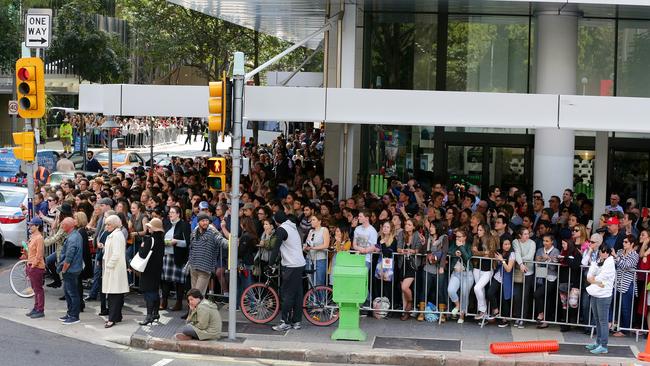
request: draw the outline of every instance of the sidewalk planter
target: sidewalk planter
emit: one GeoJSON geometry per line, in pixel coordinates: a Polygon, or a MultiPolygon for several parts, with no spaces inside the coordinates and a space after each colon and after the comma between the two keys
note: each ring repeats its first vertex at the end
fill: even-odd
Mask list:
{"type": "Polygon", "coordinates": [[[365,301],[368,295],[368,269],[366,266],[365,255],[352,254],[348,252],[340,252],[337,256],[335,267],[333,273],[334,284],[333,291],[333,300],[339,305],[339,324],[338,328],[331,336],[331,340],[348,340],[365,341],[367,337],[366,333],[359,328],[359,305],[365,301]]]}

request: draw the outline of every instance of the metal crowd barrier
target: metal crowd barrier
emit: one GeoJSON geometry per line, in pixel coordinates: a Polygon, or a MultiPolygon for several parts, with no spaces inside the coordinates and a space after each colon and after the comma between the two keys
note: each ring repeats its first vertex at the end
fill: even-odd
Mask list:
{"type": "MultiPolygon", "coordinates": [[[[151,138],[150,129],[148,128],[140,132],[123,134],[121,132],[112,138],[123,138],[126,148],[144,148],[151,145],[151,138]]],[[[154,129],[153,142],[154,145],[176,143],[181,130],[173,125],[169,127],[162,127],[154,129]]],[[[86,131],[86,138],[88,143],[88,147],[98,148],[99,147],[106,147],[108,143],[108,136],[107,131],[97,128],[88,128],[86,131]]],[[[75,132],[75,136],[77,136],[76,131],[75,132]]]]}
{"type": "MultiPolygon", "coordinates": [[[[495,309],[499,309],[496,319],[504,319],[511,321],[537,322],[537,300],[534,295],[538,288],[543,288],[543,305],[540,305],[544,314],[543,322],[549,324],[591,328],[593,337],[594,329],[589,304],[589,296],[586,292],[586,275],[589,267],[581,266],[581,275],[577,287],[572,287],[572,271],[569,270],[567,280],[561,283],[559,279],[560,263],[528,261],[524,262],[529,269],[541,265],[558,267],[555,281],[546,281],[546,277],[537,277],[537,270],[533,276],[533,289],[529,294],[524,291],[524,283],[515,282],[514,267],[511,282],[512,293],[510,300],[505,300],[503,295],[504,287],[500,286],[498,297],[500,303],[495,306],[491,304],[487,295],[494,281],[494,263],[497,259],[482,257],[471,257],[470,261],[478,261],[478,273],[482,261],[490,261],[492,269],[488,283],[483,287],[487,305],[485,316],[480,322],[481,328],[487,324],[487,316],[495,309]],[[572,288],[576,288],[579,292],[576,306],[569,305],[569,297],[572,288]],[[560,285],[567,283],[565,305],[561,301],[560,285]],[[526,297],[532,297],[529,301],[530,307],[526,309],[526,297]],[[549,310],[548,304],[552,304],[549,310]]],[[[393,253],[393,281],[375,278],[376,262],[382,257],[381,253],[373,253],[369,274],[368,301],[360,308],[365,311],[381,311],[396,313],[405,313],[404,307],[396,307],[396,296],[401,296],[401,290],[398,283],[405,273],[407,267],[397,268],[397,257],[409,257],[409,255],[393,253]],[[389,297],[390,309],[376,309],[371,305],[376,297],[389,297]],[[392,283],[386,287],[387,281],[392,283]]],[[[443,287],[435,289],[435,297],[429,297],[429,281],[423,281],[422,274],[423,268],[417,269],[412,283],[413,308],[408,312],[416,315],[425,312],[417,308],[422,290],[426,294],[424,303],[431,302],[437,307],[443,303],[445,310],[438,308],[435,314],[450,316],[454,307],[447,293],[451,276],[453,272],[447,259],[443,278],[437,275],[434,285],[443,287]],[[440,299],[440,294],[447,294],[444,299],[440,299]]],[[[640,328],[636,328],[632,326],[636,308],[633,298],[630,308],[630,327],[619,326],[622,313],[621,298],[625,295],[615,290],[612,299],[613,323],[619,325],[614,329],[636,333],[637,342],[640,334],[648,331],[645,316],[642,316],[640,328]]],[[[462,309],[467,306],[466,316],[478,316],[475,289],[475,276],[481,276],[473,271],[464,276],[471,277],[471,285],[461,280],[458,294],[462,309]],[[469,302],[466,306],[463,301],[469,302]]],[[[648,282],[650,271],[628,270],[635,273],[635,279],[630,286],[637,286],[638,275],[644,277],[641,281],[644,285],[648,282]]],[[[410,255],[421,258],[423,264],[427,256],[422,254],[410,255]]],[[[641,300],[647,310],[647,295],[641,300]]],[[[644,291],[639,289],[640,297],[644,291]]],[[[437,322],[442,322],[442,316],[437,322]]]]}

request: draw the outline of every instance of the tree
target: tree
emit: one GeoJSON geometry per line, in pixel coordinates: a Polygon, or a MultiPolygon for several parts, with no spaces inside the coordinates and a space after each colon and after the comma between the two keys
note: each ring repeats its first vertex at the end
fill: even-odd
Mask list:
{"type": "MultiPolygon", "coordinates": [[[[234,51],[243,51],[251,62],[247,66],[255,68],[261,60],[267,60],[291,45],[273,37],[225,21],[163,0],[122,0],[119,4],[119,16],[128,21],[134,41],[133,52],[138,59],[141,72],[137,73],[136,82],[151,83],[163,76],[183,66],[192,66],[207,80],[217,80],[223,71],[227,71],[234,51]]],[[[278,62],[273,68],[277,69],[286,69],[298,65],[312,51],[301,47],[278,62]]],[[[314,60],[310,65],[318,65],[318,60],[314,60]]],[[[256,84],[260,84],[257,77],[256,84]]]]}
{"type": "Polygon", "coordinates": [[[129,75],[129,66],[125,48],[121,44],[113,35],[98,29],[94,16],[102,9],[99,0],[72,0],[61,6],[55,19],[54,40],[49,55],[51,60],[59,60],[70,65],[81,80],[86,80],[91,82],[112,83],[127,82],[129,75]]]}
{"type": "Polygon", "coordinates": [[[19,23],[20,25],[19,1],[15,0],[0,0],[0,34],[3,34],[0,38],[0,72],[4,72],[11,73],[15,66],[15,61],[20,55],[20,34],[19,23]]]}

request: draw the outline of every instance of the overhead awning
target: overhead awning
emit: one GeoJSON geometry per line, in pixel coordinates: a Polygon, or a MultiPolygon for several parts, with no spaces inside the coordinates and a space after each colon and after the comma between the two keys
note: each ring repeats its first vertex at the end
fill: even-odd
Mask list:
{"type": "MultiPolygon", "coordinates": [[[[313,33],[326,23],[328,0],[167,0],[170,2],[200,12],[295,43],[313,33]]],[[[448,13],[458,15],[466,14],[479,15],[531,15],[539,4],[546,8],[555,6],[559,10],[569,5],[573,6],[586,17],[632,19],[650,19],[650,0],[448,0],[448,13]]],[[[435,0],[340,0],[346,3],[358,3],[367,12],[378,11],[412,13],[419,12],[434,13],[438,11],[439,1],[435,0]]],[[[323,37],[319,36],[306,43],[307,47],[315,49],[323,37]]],[[[333,9],[332,14],[338,12],[333,9]]]]}

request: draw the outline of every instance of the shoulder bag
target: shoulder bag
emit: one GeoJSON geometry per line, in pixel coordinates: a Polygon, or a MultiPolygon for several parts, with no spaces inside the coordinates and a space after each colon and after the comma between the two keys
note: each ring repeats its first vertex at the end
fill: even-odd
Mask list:
{"type": "Polygon", "coordinates": [[[152,237],[150,240],[152,241],[151,248],[147,254],[146,258],[142,258],[137,252],[135,256],[134,256],[130,263],[130,267],[134,270],[141,273],[145,270],[149,260],[152,254],[154,245],[154,241],[152,237]]]}

